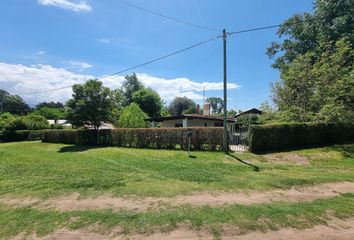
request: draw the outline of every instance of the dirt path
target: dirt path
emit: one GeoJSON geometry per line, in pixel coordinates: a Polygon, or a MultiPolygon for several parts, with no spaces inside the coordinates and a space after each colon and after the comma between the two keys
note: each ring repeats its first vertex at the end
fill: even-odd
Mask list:
{"type": "Polygon", "coordinates": [[[94,198],[80,199],[80,194],[76,193],[69,196],[44,200],[32,198],[22,198],[0,197],[0,203],[12,206],[23,206],[32,205],[41,208],[53,208],[63,211],[67,211],[91,209],[110,209],[117,210],[126,209],[139,211],[143,211],[149,209],[156,209],[163,205],[170,205],[175,206],[183,204],[190,204],[196,206],[208,205],[211,206],[220,206],[226,204],[243,204],[247,205],[259,203],[266,203],[280,201],[294,202],[303,201],[312,201],[318,199],[323,199],[337,196],[343,193],[354,193],[354,182],[343,182],[341,183],[331,183],[308,187],[294,188],[287,190],[275,190],[263,192],[252,191],[231,193],[225,192],[216,192],[215,194],[207,193],[196,193],[192,195],[188,195],[171,198],[145,198],[141,199],[123,198],[114,198],[105,196],[94,198]]]}
{"type": "MultiPolygon", "coordinates": [[[[226,228],[220,237],[225,240],[264,240],[268,239],[277,240],[309,240],[307,239],[316,240],[354,240],[354,218],[343,221],[344,220],[334,219],[330,220],[326,226],[322,225],[315,226],[314,228],[300,230],[292,228],[287,228],[276,231],[269,231],[265,233],[259,232],[252,232],[245,235],[237,235],[237,231],[231,231],[226,228]]],[[[120,232],[113,232],[107,235],[102,235],[82,230],[71,231],[67,229],[61,229],[50,235],[40,238],[43,240],[74,240],[83,239],[87,240],[104,239],[113,239],[117,240],[124,239],[136,240],[140,239],[155,240],[203,239],[215,239],[211,233],[203,230],[199,232],[182,228],[168,233],[157,233],[150,235],[136,234],[124,235],[120,232]]],[[[34,236],[35,239],[38,239],[34,236]]]]}

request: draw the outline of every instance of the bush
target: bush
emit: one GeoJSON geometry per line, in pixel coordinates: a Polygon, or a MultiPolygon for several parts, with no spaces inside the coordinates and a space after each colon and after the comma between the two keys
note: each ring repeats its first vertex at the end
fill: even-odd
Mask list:
{"type": "Polygon", "coordinates": [[[5,142],[24,141],[29,141],[42,140],[43,136],[43,132],[38,130],[39,131],[25,130],[19,130],[17,131],[6,131],[0,132],[0,142],[5,142]]]}
{"type": "Polygon", "coordinates": [[[27,131],[28,130],[34,130],[49,129],[50,127],[50,126],[46,118],[40,115],[37,115],[31,114],[22,118],[23,122],[25,123],[27,131]]]}
{"type": "MultiPolygon", "coordinates": [[[[191,149],[198,150],[220,150],[222,145],[223,137],[223,129],[215,127],[199,128],[139,128],[135,129],[129,128],[124,128],[109,130],[99,130],[98,135],[98,145],[103,145],[123,147],[149,148],[164,149],[174,149],[178,148],[187,149],[188,145],[188,141],[187,132],[192,130],[193,134],[191,140],[191,149]]],[[[97,130],[45,130],[43,136],[43,142],[89,145],[96,145],[97,141],[97,130]]]]}
{"type": "Polygon", "coordinates": [[[338,144],[354,142],[354,124],[318,123],[289,123],[285,124],[280,124],[256,126],[252,126],[250,134],[250,151],[254,152],[267,151],[271,151],[287,149],[293,149],[306,147],[325,146],[325,145],[338,144]]]}
{"type": "Polygon", "coordinates": [[[118,121],[118,126],[122,128],[142,128],[147,127],[148,124],[145,120],[148,116],[144,113],[136,103],[131,103],[131,104],[123,109],[118,121]]]}

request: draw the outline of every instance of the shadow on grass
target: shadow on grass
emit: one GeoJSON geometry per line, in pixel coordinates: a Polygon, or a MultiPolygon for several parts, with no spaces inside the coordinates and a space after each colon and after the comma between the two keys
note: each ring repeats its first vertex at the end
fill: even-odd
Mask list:
{"type": "Polygon", "coordinates": [[[58,151],[59,153],[74,152],[82,152],[86,151],[90,149],[96,148],[98,147],[92,146],[75,145],[69,145],[71,146],[66,146],[59,149],[58,151]]]}
{"type": "Polygon", "coordinates": [[[346,144],[342,145],[336,145],[328,147],[328,149],[333,150],[339,151],[344,157],[354,157],[354,145],[352,144],[346,144]]]}
{"type": "Polygon", "coordinates": [[[261,155],[276,153],[288,152],[293,151],[310,149],[317,148],[323,148],[324,151],[328,150],[329,151],[333,150],[341,152],[344,156],[350,157],[354,156],[354,142],[352,143],[332,144],[315,145],[303,146],[292,147],[280,149],[267,150],[263,150],[255,152],[253,152],[254,154],[261,155]]]}
{"type": "Polygon", "coordinates": [[[233,155],[228,152],[226,154],[242,163],[249,166],[253,168],[253,170],[257,172],[261,171],[261,168],[258,166],[247,162],[233,155]]]}

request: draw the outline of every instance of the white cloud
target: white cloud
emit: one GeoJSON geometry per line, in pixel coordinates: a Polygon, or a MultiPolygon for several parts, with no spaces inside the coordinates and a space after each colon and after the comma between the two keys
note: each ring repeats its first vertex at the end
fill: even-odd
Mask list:
{"type": "Polygon", "coordinates": [[[72,60],[68,60],[70,61],[63,61],[63,63],[68,65],[68,68],[72,69],[76,69],[80,71],[84,70],[85,69],[91,68],[92,66],[92,65],[85,62],[83,62],[72,60]]]}
{"type": "Polygon", "coordinates": [[[44,51],[39,51],[38,53],[37,51],[37,56],[40,56],[45,55],[46,52],[44,51]]]}
{"type": "Polygon", "coordinates": [[[94,77],[89,75],[82,75],[73,73],[62,68],[56,68],[49,65],[35,65],[27,66],[20,64],[12,64],[0,63],[0,89],[4,89],[12,94],[17,94],[24,98],[29,103],[33,105],[34,104],[41,101],[58,101],[65,102],[71,95],[71,88],[61,89],[63,90],[34,94],[26,94],[29,93],[72,85],[76,83],[80,83],[94,77]]]}
{"type": "MultiPolygon", "coordinates": [[[[58,101],[65,102],[72,94],[71,88],[67,88],[59,90],[35,94],[25,94],[27,93],[36,92],[51,89],[55,89],[72,85],[76,83],[81,83],[89,79],[93,79],[96,77],[89,75],[77,74],[63,68],[58,68],[48,65],[35,65],[27,66],[20,64],[14,64],[0,63],[0,89],[4,89],[12,94],[17,94],[24,98],[27,102],[33,105],[41,101],[58,101]]],[[[170,102],[175,96],[185,96],[197,100],[201,100],[204,86],[206,91],[211,90],[222,90],[223,86],[222,82],[196,82],[186,78],[180,78],[168,79],[152,76],[142,73],[138,73],[137,77],[145,86],[156,90],[165,101],[170,102]]],[[[124,76],[112,76],[101,79],[104,85],[113,89],[120,88],[124,80],[124,76]]],[[[232,83],[228,83],[228,89],[237,89],[239,85],[232,83]]]]}
{"type": "Polygon", "coordinates": [[[112,38],[101,38],[100,37],[99,42],[107,44],[112,42],[113,41],[115,40],[112,38]]]}
{"type": "MultiPolygon", "coordinates": [[[[182,78],[168,79],[155,77],[145,74],[137,74],[138,78],[143,82],[145,86],[150,87],[158,92],[165,101],[170,101],[176,96],[185,96],[193,99],[198,100],[202,99],[202,93],[204,86],[206,91],[211,90],[223,90],[223,82],[196,82],[191,80],[187,78],[182,78]]],[[[239,88],[239,85],[232,83],[228,83],[228,89],[234,89],[239,88]]]]}
{"type": "Polygon", "coordinates": [[[78,1],[70,0],[38,0],[38,3],[42,5],[49,6],[53,6],[71,10],[78,12],[89,12],[93,9],[92,8],[86,1],[82,0],[78,1]]]}

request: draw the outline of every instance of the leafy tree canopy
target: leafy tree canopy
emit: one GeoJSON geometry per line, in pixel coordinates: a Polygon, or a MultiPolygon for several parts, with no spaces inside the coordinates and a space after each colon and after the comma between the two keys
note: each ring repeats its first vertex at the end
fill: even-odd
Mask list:
{"type": "Polygon", "coordinates": [[[20,96],[16,95],[12,95],[5,91],[0,89],[0,105],[0,110],[2,110],[2,112],[7,112],[18,115],[22,115],[26,114],[31,111],[31,108],[29,106],[20,96]]]}
{"type": "Polygon", "coordinates": [[[64,108],[64,104],[60,102],[56,102],[50,101],[52,102],[42,102],[38,104],[37,104],[35,108],[38,109],[45,107],[50,108],[64,108]]]}
{"type": "Polygon", "coordinates": [[[150,117],[154,117],[161,116],[161,111],[163,104],[161,99],[158,93],[150,88],[143,88],[133,93],[132,99],[134,103],[137,103],[141,109],[142,110],[150,117]]]}
{"type": "Polygon", "coordinates": [[[145,88],[144,87],[143,84],[139,81],[135,73],[133,73],[133,74],[129,76],[130,75],[125,76],[125,80],[122,85],[123,101],[122,100],[123,106],[127,106],[133,102],[133,94],[138,91],[145,88]]]}
{"type": "Polygon", "coordinates": [[[354,53],[353,49],[354,39],[354,9],[352,0],[315,0],[314,13],[296,14],[287,20],[278,30],[278,36],[285,40],[281,42],[273,42],[267,53],[271,58],[275,58],[274,67],[280,70],[281,80],[272,85],[272,95],[275,104],[286,121],[313,121],[338,122],[354,120],[354,71],[354,53]]]}
{"type": "Polygon", "coordinates": [[[215,114],[221,114],[223,110],[223,99],[219,97],[210,97],[206,99],[206,102],[209,102],[211,106],[213,111],[212,113],[215,114]]]}
{"type": "Polygon", "coordinates": [[[140,109],[139,105],[135,103],[131,103],[131,104],[123,109],[118,122],[119,127],[124,128],[143,128],[148,126],[148,124],[145,120],[147,117],[146,113],[145,113],[140,109]]]}
{"type": "Polygon", "coordinates": [[[52,119],[56,120],[61,119],[65,119],[66,117],[65,109],[63,108],[59,108],[45,107],[41,107],[33,112],[33,114],[40,115],[46,118],[47,119],[52,119]]]}
{"type": "Polygon", "coordinates": [[[111,114],[115,106],[115,96],[113,92],[108,88],[103,86],[101,81],[94,80],[90,80],[83,84],[75,84],[73,87],[73,92],[72,99],[68,100],[67,104],[68,110],[68,118],[74,125],[79,126],[84,124],[88,124],[94,126],[96,130],[101,126],[102,122],[110,120],[111,114]]]}
{"type": "Polygon", "coordinates": [[[172,115],[180,115],[183,113],[196,113],[196,104],[193,100],[186,97],[177,97],[170,103],[169,107],[169,111],[171,114],[172,115]]]}

